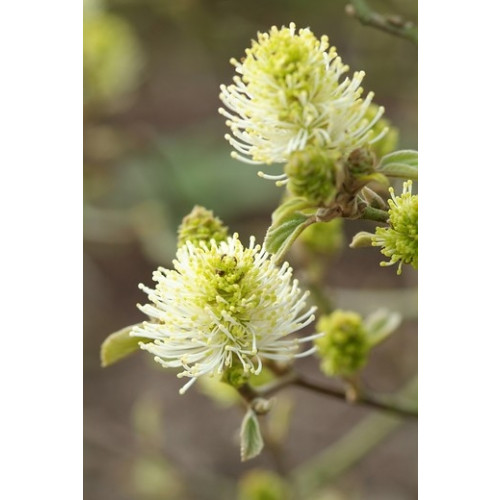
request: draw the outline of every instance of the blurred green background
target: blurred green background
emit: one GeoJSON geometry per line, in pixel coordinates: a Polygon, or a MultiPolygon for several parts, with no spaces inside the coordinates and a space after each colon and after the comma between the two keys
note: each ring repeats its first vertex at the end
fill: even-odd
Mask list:
{"type": "MultiPolygon", "coordinates": [[[[400,129],[400,147],[417,149],[417,49],[410,42],[361,25],[345,14],[344,0],[253,0],[249,2],[224,0],[84,0],[84,410],[84,497],[93,500],[288,498],[294,477],[315,477],[312,487],[304,489],[303,498],[332,499],[417,499],[416,423],[397,423],[375,417],[374,429],[380,430],[378,445],[350,464],[348,455],[371,440],[364,434],[354,435],[344,454],[347,462],[316,475],[322,466],[311,462],[372,412],[294,390],[283,395],[281,405],[293,407],[288,424],[286,407],[276,418],[288,435],[278,455],[268,450],[251,462],[240,464],[237,439],[242,412],[238,406],[223,409],[195,387],[182,397],[178,395],[179,381],[170,373],[157,369],[143,352],[104,370],[100,367],[99,346],[109,333],[144,319],[134,305],[146,299],[136,286],[140,282],[150,283],[151,272],[159,265],[168,267],[175,253],[177,225],[196,203],[210,208],[246,241],[251,233],[261,241],[284,191],[256,176],[258,168],[231,160],[224,119],[217,113],[219,84],[230,82],[233,74],[230,57],[241,57],[257,32],[294,21],[298,27],[310,27],[317,37],[325,33],[352,70],[365,69],[364,89],[375,91],[375,101],[386,107],[386,116],[400,129]],[[268,490],[258,492],[261,482],[268,490]]],[[[340,306],[355,307],[364,314],[383,304],[403,312],[406,318],[399,332],[375,351],[363,375],[368,386],[381,391],[395,391],[411,378],[417,367],[415,292],[417,274],[408,268],[397,278],[393,268],[379,268],[380,254],[375,250],[344,250],[327,266],[327,280],[340,306]]],[[[370,1],[372,7],[382,13],[396,13],[417,22],[417,1],[370,1]]],[[[359,230],[374,228],[368,223],[350,221],[345,226],[346,240],[359,230]]],[[[300,360],[299,368],[319,376],[317,359],[300,360]]],[[[300,254],[291,254],[292,264],[300,266],[300,254]]]]}

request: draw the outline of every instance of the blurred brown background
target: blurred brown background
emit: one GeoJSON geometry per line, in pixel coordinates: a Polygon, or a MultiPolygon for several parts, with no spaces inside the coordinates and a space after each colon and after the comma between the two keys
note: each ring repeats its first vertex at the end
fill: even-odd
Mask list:
{"type": "MultiPolygon", "coordinates": [[[[224,0],[84,0],[84,478],[86,500],[238,499],[237,486],[247,472],[257,467],[308,478],[308,464],[373,412],[293,389],[282,396],[293,406],[288,436],[278,457],[267,449],[259,458],[243,464],[239,461],[238,431],[243,413],[240,407],[223,408],[201,392],[196,384],[184,397],[177,394],[181,383],[173,374],[155,366],[145,353],[138,353],[107,369],[100,368],[99,346],[109,333],[144,319],[135,306],[146,299],[136,286],[140,282],[150,283],[151,272],[160,264],[168,268],[175,252],[177,225],[196,203],[208,207],[245,240],[253,233],[261,241],[283,191],[270,182],[257,177],[258,168],[231,160],[224,119],[217,113],[219,84],[230,82],[233,75],[229,57],[241,57],[257,32],[294,21],[299,28],[309,26],[318,37],[325,33],[352,70],[365,69],[364,89],[374,90],[376,103],[386,106],[386,116],[400,129],[400,147],[417,149],[417,49],[409,42],[361,25],[345,14],[343,0],[255,0],[244,2],[224,0]]],[[[365,315],[381,304],[402,312],[406,319],[398,332],[375,350],[362,377],[370,388],[390,392],[400,388],[417,372],[416,273],[407,267],[399,278],[393,268],[379,268],[380,254],[375,250],[349,250],[346,246],[329,267],[327,281],[340,307],[353,307],[365,315]]],[[[417,498],[417,425],[413,420],[392,425],[375,420],[380,435],[362,459],[347,463],[315,479],[317,484],[305,498],[392,500],[417,498]]],[[[380,13],[396,13],[417,22],[417,2],[398,1],[369,2],[380,13]]],[[[298,368],[322,379],[313,356],[298,363],[298,368]]],[[[346,241],[358,230],[373,228],[370,224],[350,221],[345,225],[346,241]]],[[[360,432],[361,446],[370,439],[360,432]]]]}

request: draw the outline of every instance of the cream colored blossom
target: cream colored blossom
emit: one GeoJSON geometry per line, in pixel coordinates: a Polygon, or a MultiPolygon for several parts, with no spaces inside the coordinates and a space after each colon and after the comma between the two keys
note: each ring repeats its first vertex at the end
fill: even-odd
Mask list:
{"type": "Polygon", "coordinates": [[[350,69],[343,64],[334,47],[329,47],[328,37],[323,35],[319,41],[308,28],[297,30],[292,22],[287,28],[272,27],[269,33],[260,33],[240,63],[235,59],[230,60],[239,75],[234,77],[234,83],[228,86],[222,85],[220,97],[227,109],[221,108],[220,113],[228,118],[227,124],[232,132],[225,136],[235,150],[231,156],[248,163],[266,164],[287,162],[292,152],[302,150],[308,145],[328,150],[336,149],[347,155],[355,149],[377,141],[385,134],[385,129],[375,137],[372,128],[384,111],[382,107],[368,120],[366,114],[373,97],[372,91],[363,98],[361,85],[364,75],[363,71],[353,73],[352,79],[342,76],[350,69]]]}
{"type": "Polygon", "coordinates": [[[155,360],[166,367],[183,368],[177,376],[191,378],[181,389],[182,394],[202,375],[219,375],[235,363],[243,368],[244,372],[257,374],[261,371],[263,359],[284,360],[305,356],[313,352],[315,348],[299,353],[300,344],[317,337],[317,335],[290,339],[289,335],[303,328],[314,320],[315,307],[308,308],[306,304],[308,293],[300,290],[297,280],[292,280],[292,270],[287,263],[277,268],[272,257],[251,239],[249,247],[245,248],[236,235],[222,242],[199,243],[197,247],[189,241],[178,250],[173,270],[160,268],[152,274],[157,284],[154,289],[141,285],[151,302],[137,307],[151,318],[134,329],[132,335],[150,338],[155,340],[140,346],[155,355],[155,360]]]}

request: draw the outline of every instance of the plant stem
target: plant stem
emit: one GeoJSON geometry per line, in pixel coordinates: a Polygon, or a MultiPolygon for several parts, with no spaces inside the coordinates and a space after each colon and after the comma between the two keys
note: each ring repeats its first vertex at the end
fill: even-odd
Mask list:
{"type": "MultiPolygon", "coordinates": [[[[299,466],[293,470],[291,476],[297,488],[297,498],[312,498],[317,490],[335,481],[341,475],[366,456],[372,449],[378,445],[395,430],[403,424],[402,419],[383,413],[374,413],[363,419],[334,443],[323,451],[316,457],[299,466]]],[[[415,398],[417,390],[417,380],[416,375],[408,384],[396,393],[394,397],[401,398],[415,398]]]]}
{"type": "Polygon", "coordinates": [[[418,29],[413,23],[404,21],[398,16],[384,16],[372,10],[365,0],[351,0],[351,4],[346,5],[346,13],[351,16],[356,18],[364,25],[371,26],[399,37],[407,39],[416,45],[418,44],[418,29]]]}
{"type": "Polygon", "coordinates": [[[363,211],[359,219],[365,219],[372,220],[378,222],[385,222],[389,219],[389,215],[387,211],[379,209],[374,208],[368,205],[363,211]]]}
{"type": "Polygon", "coordinates": [[[381,411],[402,417],[418,418],[418,412],[416,409],[403,406],[388,398],[361,391],[356,401],[350,402],[347,400],[346,391],[320,382],[314,381],[301,374],[291,371],[267,385],[255,388],[245,384],[238,389],[239,393],[250,406],[256,398],[264,398],[273,394],[286,386],[293,385],[321,394],[339,399],[353,406],[364,406],[381,411]]]}
{"type": "MultiPolygon", "coordinates": [[[[410,417],[417,418],[418,414],[417,410],[410,408],[401,406],[392,401],[384,400],[380,397],[365,392],[361,392],[358,398],[355,402],[351,403],[353,406],[358,405],[366,406],[375,409],[394,414],[403,417],[410,417]]],[[[346,401],[346,393],[344,390],[325,385],[309,379],[302,375],[296,374],[292,384],[327,396],[331,396],[346,401]]]]}
{"type": "Polygon", "coordinates": [[[271,395],[294,382],[296,375],[292,372],[286,372],[281,376],[268,384],[258,387],[252,387],[250,384],[246,383],[236,389],[237,390],[246,403],[251,407],[253,402],[259,398],[265,398],[271,395]]]}

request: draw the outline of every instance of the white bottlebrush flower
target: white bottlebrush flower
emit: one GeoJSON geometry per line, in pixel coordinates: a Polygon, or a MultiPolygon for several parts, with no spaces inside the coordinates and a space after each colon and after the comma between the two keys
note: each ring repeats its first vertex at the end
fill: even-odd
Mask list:
{"type": "Polygon", "coordinates": [[[239,75],[234,77],[234,83],[228,86],[222,85],[220,97],[227,109],[222,108],[218,111],[228,119],[227,123],[233,135],[227,134],[226,138],[235,149],[231,156],[248,163],[263,164],[287,162],[291,153],[311,145],[323,149],[336,149],[347,155],[355,149],[377,141],[386,133],[385,129],[375,137],[372,128],[384,111],[382,107],[369,119],[365,116],[373,97],[372,91],[363,100],[361,84],[365,72],[354,72],[352,79],[342,77],[349,69],[337,54],[334,46],[329,48],[328,37],[323,35],[319,41],[308,28],[297,31],[295,24],[291,23],[289,27],[278,28],[272,27],[269,33],[258,33],[258,40],[253,42],[242,61],[230,60],[239,75]]]}
{"type": "Polygon", "coordinates": [[[303,328],[314,320],[315,307],[307,308],[306,303],[308,292],[301,292],[297,280],[292,280],[292,270],[287,263],[277,268],[271,255],[255,244],[255,238],[251,237],[249,247],[245,248],[235,233],[225,241],[217,243],[213,240],[208,244],[202,242],[196,247],[189,241],[178,249],[173,271],[160,268],[152,274],[157,287],[152,289],[141,284],[140,288],[146,292],[151,303],[137,307],[151,318],[134,329],[132,335],[150,338],[155,340],[140,346],[155,355],[155,360],[166,367],[179,367],[184,369],[178,376],[192,378],[180,389],[182,394],[202,375],[219,375],[236,362],[245,372],[258,374],[262,368],[262,359],[285,360],[310,354],[315,348],[299,353],[300,344],[317,337],[317,335],[299,338],[288,338],[290,334],[303,328]]]}

